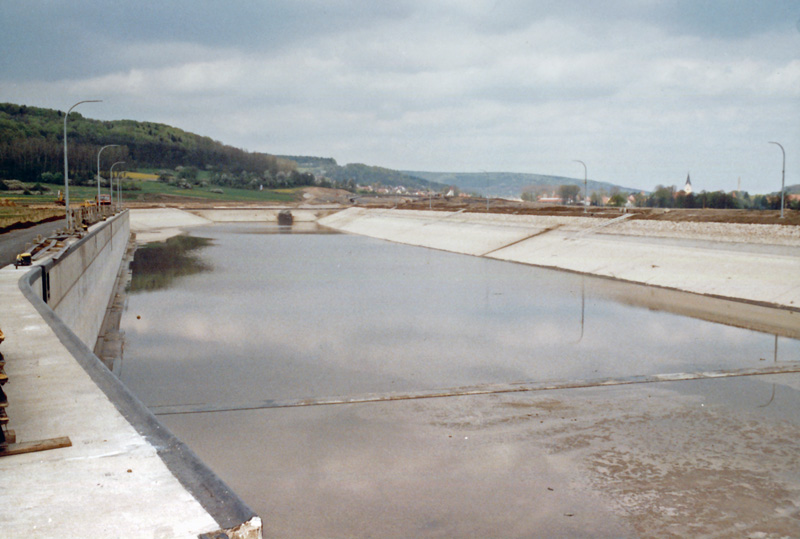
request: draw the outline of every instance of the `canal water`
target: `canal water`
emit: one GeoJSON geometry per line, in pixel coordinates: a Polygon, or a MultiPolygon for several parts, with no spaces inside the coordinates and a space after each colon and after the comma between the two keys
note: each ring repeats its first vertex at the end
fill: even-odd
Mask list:
{"type": "MultiPolygon", "coordinates": [[[[419,413],[426,404],[388,403],[284,409],[260,408],[254,404],[367,395],[407,394],[467,386],[630,377],[655,374],[755,368],[800,358],[798,341],[616,302],[604,289],[608,281],[568,273],[402,245],[317,229],[250,223],[198,227],[189,235],[136,253],[131,291],[121,325],[125,335],[124,357],[116,374],[154,412],[183,410],[197,413],[172,413],[160,417],[265,518],[266,536],[477,536],[504,528],[506,536],[525,536],[529,527],[574,535],[608,509],[593,498],[561,497],[558,502],[596,509],[593,517],[533,522],[531,504],[549,507],[530,493],[532,474],[545,482],[567,472],[550,462],[546,470],[522,457],[512,465],[476,472],[518,442],[509,439],[457,457],[427,436],[445,424],[453,403],[425,410],[425,428],[397,419],[419,413]]],[[[611,536],[630,532],[608,512],[601,527],[611,536]]]]}

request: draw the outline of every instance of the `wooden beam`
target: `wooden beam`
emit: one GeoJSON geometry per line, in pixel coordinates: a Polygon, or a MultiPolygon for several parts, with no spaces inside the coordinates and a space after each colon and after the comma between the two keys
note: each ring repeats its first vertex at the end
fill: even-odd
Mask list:
{"type": "Polygon", "coordinates": [[[60,448],[69,447],[72,445],[69,437],[60,437],[51,439],[29,442],[9,444],[6,448],[0,449],[0,457],[28,453],[60,448]]]}

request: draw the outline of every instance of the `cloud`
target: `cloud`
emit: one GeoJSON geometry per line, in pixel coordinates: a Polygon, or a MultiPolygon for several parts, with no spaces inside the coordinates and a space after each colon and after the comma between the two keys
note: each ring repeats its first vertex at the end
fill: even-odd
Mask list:
{"type": "MultiPolygon", "coordinates": [[[[796,57],[800,38],[795,22],[800,16],[796,3],[777,0],[765,2],[612,0],[601,4],[518,0],[374,2],[273,1],[268,3],[194,1],[128,3],[88,2],[77,4],[11,0],[3,7],[14,24],[0,38],[0,47],[13,52],[0,59],[0,79],[6,100],[62,109],[83,98],[102,98],[104,103],[82,112],[101,119],[129,118],[167,123],[248,149],[275,153],[329,155],[342,162],[360,162],[404,169],[455,170],[502,170],[575,176],[573,158],[586,160],[591,178],[645,188],[675,183],[690,169],[699,189],[733,189],[739,175],[750,192],[774,190],[765,177],[774,157],[764,146],[766,140],[781,139],[789,149],[800,144],[797,128],[800,66],[796,57]]],[[[787,184],[800,182],[790,171],[800,169],[800,152],[788,151],[787,184]]]]}

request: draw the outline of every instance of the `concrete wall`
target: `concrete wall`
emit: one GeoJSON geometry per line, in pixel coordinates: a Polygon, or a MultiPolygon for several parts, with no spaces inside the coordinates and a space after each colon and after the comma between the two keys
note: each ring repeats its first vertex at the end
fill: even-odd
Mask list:
{"type": "MultiPolygon", "coordinates": [[[[49,282],[49,297],[46,302],[55,313],[80,340],[90,347],[96,342],[130,233],[129,213],[125,212],[91,228],[87,236],[74,244],[69,246],[44,266],[49,282]]],[[[38,284],[41,285],[41,276],[38,284]]]]}

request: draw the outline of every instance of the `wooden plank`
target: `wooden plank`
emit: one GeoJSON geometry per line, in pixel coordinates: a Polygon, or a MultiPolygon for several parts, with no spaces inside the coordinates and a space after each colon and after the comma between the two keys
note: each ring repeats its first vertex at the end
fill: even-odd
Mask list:
{"type": "Polygon", "coordinates": [[[36,441],[10,444],[5,448],[0,450],[0,457],[28,453],[60,448],[69,447],[72,445],[69,437],[60,437],[51,439],[36,441]]]}

